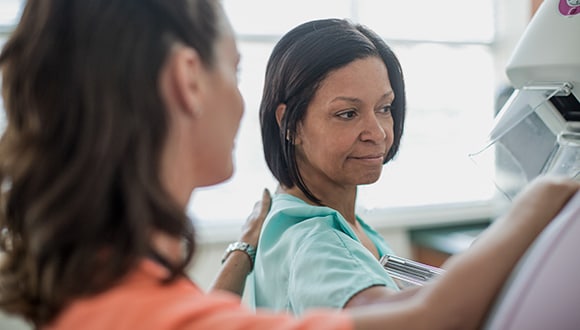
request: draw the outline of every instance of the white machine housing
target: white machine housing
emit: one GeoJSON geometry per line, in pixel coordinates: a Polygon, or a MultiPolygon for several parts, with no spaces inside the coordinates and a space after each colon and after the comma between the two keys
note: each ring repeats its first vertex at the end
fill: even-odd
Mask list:
{"type": "MultiPolygon", "coordinates": [[[[499,113],[489,138],[489,143],[479,154],[492,150],[497,163],[498,187],[511,196],[515,195],[521,186],[537,176],[565,169],[562,173],[578,178],[580,168],[580,0],[544,0],[520,40],[507,66],[507,75],[516,90],[499,113]],[[570,158],[561,152],[565,145],[572,150],[570,158]],[[555,163],[559,164],[558,169],[550,166],[555,163]]],[[[485,329],[491,330],[528,329],[580,329],[580,261],[578,256],[580,249],[580,195],[579,192],[566,207],[539,236],[516,267],[502,289],[487,319],[485,329]]]]}
{"type": "MultiPolygon", "coordinates": [[[[532,19],[518,43],[507,65],[506,72],[514,91],[497,116],[484,149],[470,156],[477,162],[493,161],[496,169],[495,178],[496,185],[510,199],[527,183],[533,178],[546,172],[550,162],[557,153],[558,145],[558,136],[565,132],[570,136],[580,132],[580,0],[545,0],[532,19]]],[[[576,137],[580,145],[580,133],[576,137]]]]}

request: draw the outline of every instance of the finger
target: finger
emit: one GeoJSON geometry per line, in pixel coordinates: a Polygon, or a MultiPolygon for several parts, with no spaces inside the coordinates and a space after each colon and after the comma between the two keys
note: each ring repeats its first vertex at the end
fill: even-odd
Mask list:
{"type": "Polygon", "coordinates": [[[260,213],[267,213],[269,210],[271,206],[271,194],[270,192],[266,187],[263,191],[261,203],[261,209],[260,213]]]}
{"type": "Polygon", "coordinates": [[[256,202],[253,207],[252,211],[248,217],[247,219],[250,221],[255,220],[262,218],[266,214],[267,214],[271,206],[271,196],[270,191],[266,188],[265,188],[262,195],[262,199],[256,202]]]}

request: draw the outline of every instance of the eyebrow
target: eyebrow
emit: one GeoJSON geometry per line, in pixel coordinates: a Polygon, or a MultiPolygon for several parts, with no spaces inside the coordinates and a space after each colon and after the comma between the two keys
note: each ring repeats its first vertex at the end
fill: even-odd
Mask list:
{"type": "MultiPolygon", "coordinates": [[[[346,101],[356,103],[361,103],[361,99],[354,97],[342,96],[338,96],[336,97],[329,102],[333,103],[337,101],[346,101]]],[[[390,96],[393,96],[394,92],[391,90],[384,94],[379,98],[380,101],[391,98],[391,100],[395,98],[390,96]]]]}

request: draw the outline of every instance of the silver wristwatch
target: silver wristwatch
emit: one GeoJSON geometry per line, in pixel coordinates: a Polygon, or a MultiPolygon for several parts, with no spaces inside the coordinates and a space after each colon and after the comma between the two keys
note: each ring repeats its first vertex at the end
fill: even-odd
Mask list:
{"type": "Polygon", "coordinates": [[[253,268],[256,252],[256,248],[249,244],[250,243],[242,242],[239,241],[237,242],[230,243],[226,249],[222,258],[222,265],[228,257],[230,253],[237,250],[245,252],[249,257],[251,262],[251,268],[253,268]]]}

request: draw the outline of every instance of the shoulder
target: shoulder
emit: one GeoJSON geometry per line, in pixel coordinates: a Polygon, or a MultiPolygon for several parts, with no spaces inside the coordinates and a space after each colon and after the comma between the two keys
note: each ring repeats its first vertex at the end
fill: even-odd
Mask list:
{"type": "MultiPolygon", "coordinates": [[[[278,194],[273,197],[272,207],[264,224],[259,244],[258,253],[280,249],[286,254],[296,253],[298,250],[311,249],[311,254],[316,248],[325,249],[330,245],[335,249],[357,249],[361,248],[356,235],[346,220],[336,210],[327,207],[310,205],[295,197],[287,194],[278,194]]],[[[380,235],[367,225],[363,223],[367,230],[375,233],[380,239],[380,235]]]]}
{"type": "Polygon", "coordinates": [[[327,207],[311,205],[294,196],[287,194],[276,194],[273,198],[269,217],[283,218],[306,219],[319,216],[331,215],[336,213],[336,211],[327,207]]]}
{"type": "Polygon", "coordinates": [[[285,314],[273,314],[260,311],[254,313],[242,304],[238,296],[225,292],[204,293],[192,282],[185,277],[166,284],[160,283],[158,278],[138,270],[119,285],[102,294],[75,302],[50,326],[46,327],[47,330],[71,330],[75,329],[94,330],[107,329],[111,330],[138,329],[143,330],[218,329],[273,329],[279,327],[290,329],[332,329],[352,329],[352,320],[346,315],[338,315],[327,312],[314,313],[309,317],[299,320],[285,314]],[[326,327],[331,323],[335,327],[326,327]]]}
{"type": "Polygon", "coordinates": [[[271,209],[266,220],[264,227],[277,233],[277,234],[291,227],[298,225],[305,227],[313,226],[339,229],[347,224],[340,214],[335,210],[327,207],[310,205],[295,197],[287,194],[279,194],[274,196],[271,209]]]}
{"type": "Polygon", "coordinates": [[[178,278],[168,284],[162,282],[165,269],[151,261],[145,260],[119,284],[104,292],[93,296],[77,300],[67,307],[48,329],[85,329],[89,330],[106,329],[178,329],[177,325],[187,319],[203,316],[220,308],[240,308],[240,301],[236,296],[227,294],[218,294],[207,297],[195,284],[185,277],[178,278]]]}

